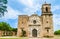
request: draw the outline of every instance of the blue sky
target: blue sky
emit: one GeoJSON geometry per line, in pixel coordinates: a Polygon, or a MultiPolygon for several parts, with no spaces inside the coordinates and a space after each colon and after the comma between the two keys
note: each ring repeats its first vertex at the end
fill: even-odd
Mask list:
{"type": "Polygon", "coordinates": [[[41,15],[41,5],[44,4],[45,1],[48,3],[51,3],[51,10],[53,14],[53,21],[54,31],[57,30],[59,30],[60,28],[60,0],[12,0],[8,0],[7,8],[8,12],[5,13],[5,17],[4,15],[1,19],[0,17],[0,22],[4,21],[5,22],[9,23],[11,26],[12,27],[16,28],[18,25],[18,15],[24,15],[22,14],[29,15],[30,15],[34,13],[35,12],[37,13],[35,14],[41,15]]]}

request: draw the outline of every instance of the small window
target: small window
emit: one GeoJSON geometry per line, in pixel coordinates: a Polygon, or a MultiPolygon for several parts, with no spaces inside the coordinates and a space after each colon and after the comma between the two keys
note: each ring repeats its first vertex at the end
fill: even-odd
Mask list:
{"type": "Polygon", "coordinates": [[[47,32],[49,32],[49,29],[47,29],[47,32]]]}
{"type": "Polygon", "coordinates": [[[49,21],[45,22],[48,23],[48,22],[49,21]]]}

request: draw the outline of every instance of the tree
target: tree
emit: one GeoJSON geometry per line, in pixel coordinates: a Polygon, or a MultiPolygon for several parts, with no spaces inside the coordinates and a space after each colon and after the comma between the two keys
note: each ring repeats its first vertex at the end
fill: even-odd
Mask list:
{"type": "Polygon", "coordinates": [[[14,35],[15,33],[16,36],[17,32],[17,28],[12,28],[8,23],[4,22],[0,22],[0,30],[3,31],[3,36],[6,36],[10,35],[8,36],[14,35]],[[13,33],[14,33],[14,34],[13,34],[13,33]]]}
{"type": "Polygon", "coordinates": [[[0,0],[0,16],[2,16],[3,15],[4,17],[4,12],[8,11],[7,10],[7,6],[6,3],[7,5],[7,0],[0,0]]]}
{"type": "Polygon", "coordinates": [[[17,28],[12,28],[12,31],[17,32],[17,28]]]}
{"type": "Polygon", "coordinates": [[[12,28],[12,30],[11,31],[15,34],[13,35],[17,35],[17,28],[12,28]]]}
{"type": "Polygon", "coordinates": [[[4,22],[0,22],[0,30],[7,31],[11,31],[12,29],[8,23],[4,22]]]}
{"type": "Polygon", "coordinates": [[[58,30],[53,33],[56,35],[60,35],[60,30],[58,30]]]}
{"type": "Polygon", "coordinates": [[[9,34],[5,34],[11,31],[12,30],[12,26],[11,28],[10,25],[8,23],[4,22],[0,22],[0,30],[3,31],[3,35],[1,36],[5,36],[9,34]]]}

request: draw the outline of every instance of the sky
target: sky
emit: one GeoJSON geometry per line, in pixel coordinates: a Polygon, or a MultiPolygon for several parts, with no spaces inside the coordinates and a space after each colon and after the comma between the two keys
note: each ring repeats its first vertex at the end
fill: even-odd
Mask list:
{"type": "Polygon", "coordinates": [[[11,27],[17,28],[18,24],[18,15],[29,15],[29,16],[33,14],[34,14],[34,12],[40,16],[41,14],[41,7],[43,3],[44,5],[45,1],[47,1],[45,2],[49,4],[50,2],[51,6],[51,10],[53,15],[53,23],[54,31],[59,30],[60,28],[60,0],[12,0],[8,0],[7,9],[8,12],[7,13],[6,11],[4,16],[0,18],[0,22],[3,22],[1,21],[9,23],[11,27]]]}

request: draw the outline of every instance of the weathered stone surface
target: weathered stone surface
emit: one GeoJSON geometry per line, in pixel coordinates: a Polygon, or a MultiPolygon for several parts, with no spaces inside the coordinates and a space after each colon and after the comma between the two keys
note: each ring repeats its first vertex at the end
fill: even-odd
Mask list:
{"type": "Polygon", "coordinates": [[[26,37],[53,37],[54,36],[53,29],[53,19],[52,21],[53,17],[53,16],[51,12],[51,5],[49,4],[43,4],[42,7],[42,12],[41,16],[36,15],[38,14],[33,14],[30,16],[24,15],[20,15],[18,18],[18,29],[17,36],[20,37],[21,37],[22,33],[22,29],[21,31],[22,28],[25,32],[26,30],[26,37]]]}

